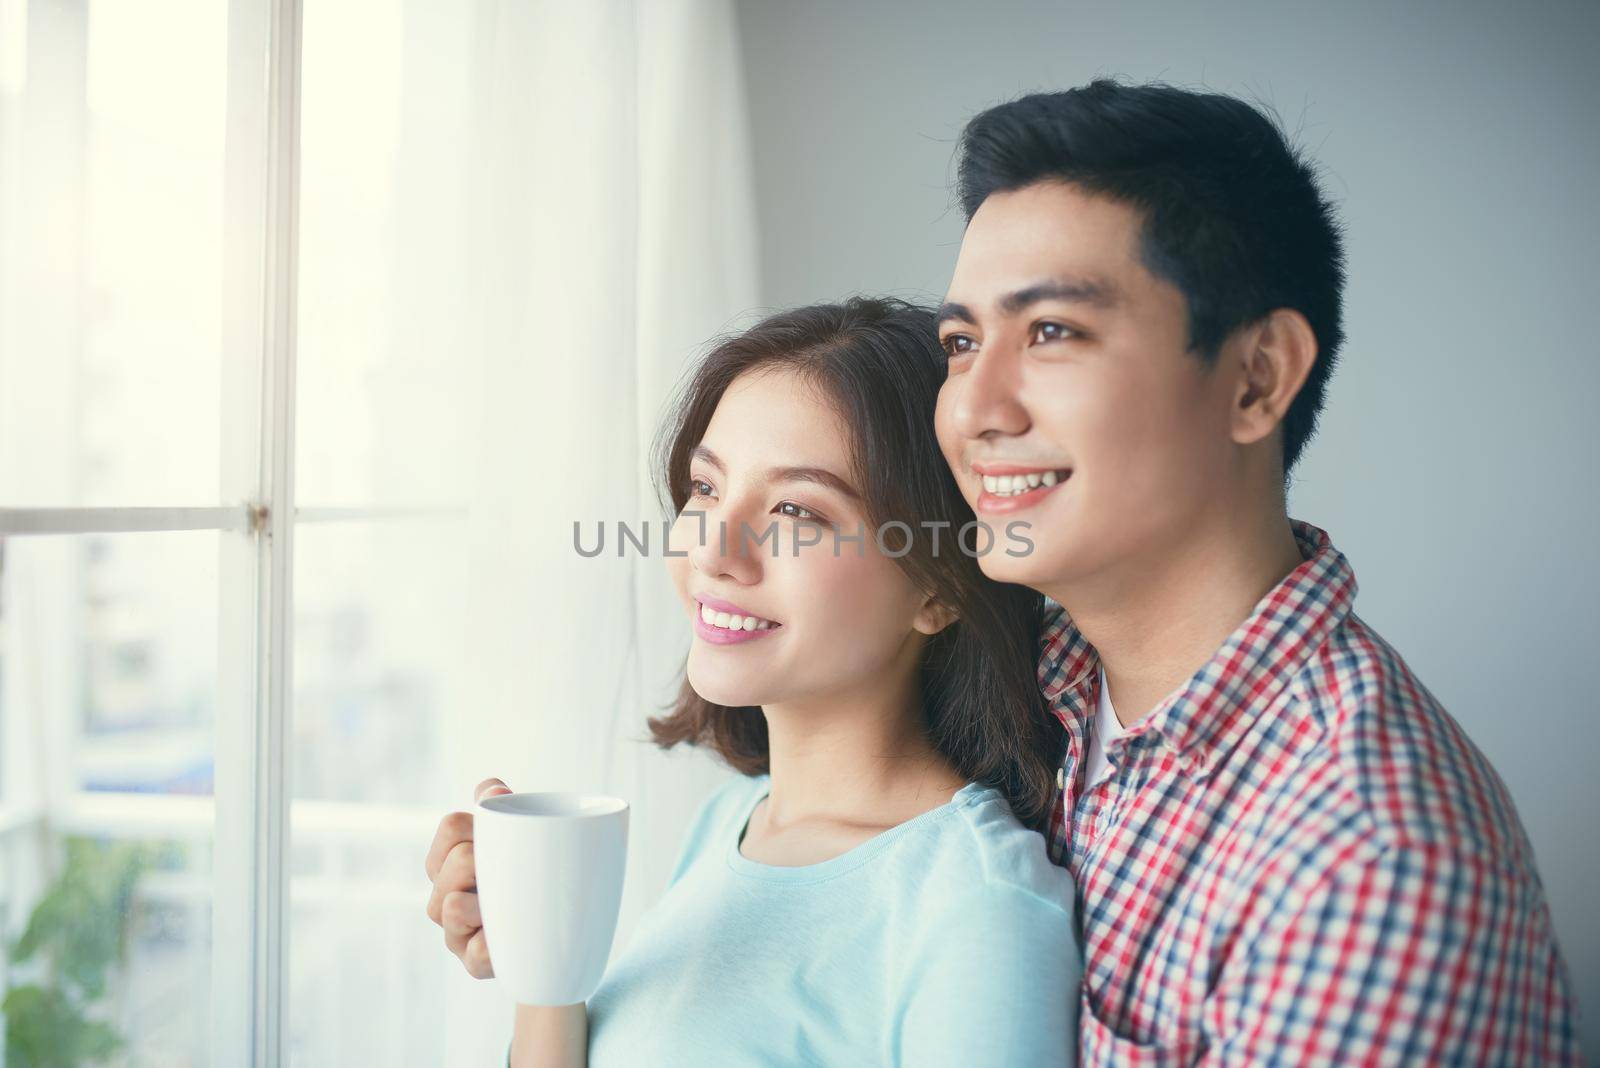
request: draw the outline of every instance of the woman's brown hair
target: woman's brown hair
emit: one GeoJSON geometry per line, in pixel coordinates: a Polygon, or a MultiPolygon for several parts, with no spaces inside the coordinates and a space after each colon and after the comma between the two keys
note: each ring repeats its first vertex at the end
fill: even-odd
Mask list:
{"type": "MultiPolygon", "coordinates": [[[[688,502],[689,461],[726,389],[747,371],[779,369],[801,374],[833,401],[854,436],[852,473],[865,505],[869,531],[898,520],[913,531],[911,538],[883,539],[894,553],[910,547],[896,561],[917,586],[954,611],[955,621],[927,640],[921,657],[920,684],[930,740],[963,777],[1001,789],[1021,823],[1042,830],[1053,808],[1056,768],[1063,741],[1059,727],[1044,709],[1035,671],[1043,598],[1026,587],[987,580],[974,556],[957,545],[956,534],[974,518],[941,454],[934,430],[934,409],[946,368],[932,312],[895,299],[852,298],[840,304],[816,305],[782,312],[715,344],[678,396],[656,444],[655,461],[674,515],[688,502]],[[946,523],[936,544],[926,523],[946,523]]],[[[664,749],[683,743],[709,748],[742,774],[761,774],[769,771],[767,725],[760,708],[719,706],[700,697],[685,679],[667,714],[648,720],[652,739],[664,749]]]]}

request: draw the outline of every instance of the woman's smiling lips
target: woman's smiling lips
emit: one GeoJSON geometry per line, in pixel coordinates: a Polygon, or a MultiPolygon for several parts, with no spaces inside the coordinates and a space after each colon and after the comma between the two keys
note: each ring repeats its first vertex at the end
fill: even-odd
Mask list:
{"type": "Polygon", "coordinates": [[[972,471],[980,477],[981,490],[974,506],[976,512],[987,514],[1006,514],[1029,508],[1040,502],[1044,497],[1066,483],[1072,473],[1072,467],[1050,467],[995,463],[991,464],[972,464],[972,471]]]}
{"type": "Polygon", "coordinates": [[[707,595],[694,595],[693,626],[698,636],[713,644],[731,644],[754,640],[771,634],[781,628],[781,624],[756,615],[730,602],[707,595]]]}

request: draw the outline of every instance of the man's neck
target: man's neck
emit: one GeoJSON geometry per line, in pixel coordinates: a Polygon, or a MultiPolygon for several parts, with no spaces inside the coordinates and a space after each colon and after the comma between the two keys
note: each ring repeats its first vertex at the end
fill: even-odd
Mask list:
{"type": "Polygon", "coordinates": [[[1218,508],[1206,523],[1188,530],[1171,545],[1142,559],[1120,562],[1113,572],[1043,591],[1067,610],[1074,624],[1099,655],[1121,725],[1132,726],[1199,670],[1251,613],[1259,601],[1303,561],[1287,517],[1279,507],[1251,517],[1243,510],[1218,508]]]}

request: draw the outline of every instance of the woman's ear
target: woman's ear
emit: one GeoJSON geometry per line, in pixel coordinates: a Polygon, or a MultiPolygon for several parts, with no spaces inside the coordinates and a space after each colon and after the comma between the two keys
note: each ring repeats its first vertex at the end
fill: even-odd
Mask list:
{"type": "Polygon", "coordinates": [[[1232,435],[1235,442],[1246,446],[1264,439],[1280,426],[1290,406],[1304,384],[1317,357],[1318,348],[1315,333],[1299,311],[1281,308],[1270,312],[1247,338],[1246,347],[1240,355],[1242,364],[1237,383],[1232,422],[1232,435]]]}
{"type": "Polygon", "coordinates": [[[914,629],[926,635],[935,635],[944,629],[957,618],[956,612],[941,603],[931,594],[926,596],[913,622],[914,629]]]}

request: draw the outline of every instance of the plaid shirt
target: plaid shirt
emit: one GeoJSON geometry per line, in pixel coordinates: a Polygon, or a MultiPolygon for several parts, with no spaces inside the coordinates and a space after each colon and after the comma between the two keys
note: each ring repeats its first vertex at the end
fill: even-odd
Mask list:
{"type": "Polygon", "coordinates": [[[1320,529],[1293,524],[1305,561],[1258,604],[1252,615],[1190,681],[1106,748],[1114,774],[1084,792],[1085,730],[1097,706],[1097,655],[1061,612],[1047,626],[1038,676],[1049,706],[1067,730],[1067,745],[1049,850],[1076,878],[1086,967],[1081,1002],[1081,1063],[1087,1067],[1186,1064],[1580,1064],[1576,1009],[1529,843],[1505,787],[1484,757],[1390,647],[1350,611],[1358,588],[1349,565],[1320,529]]]}

